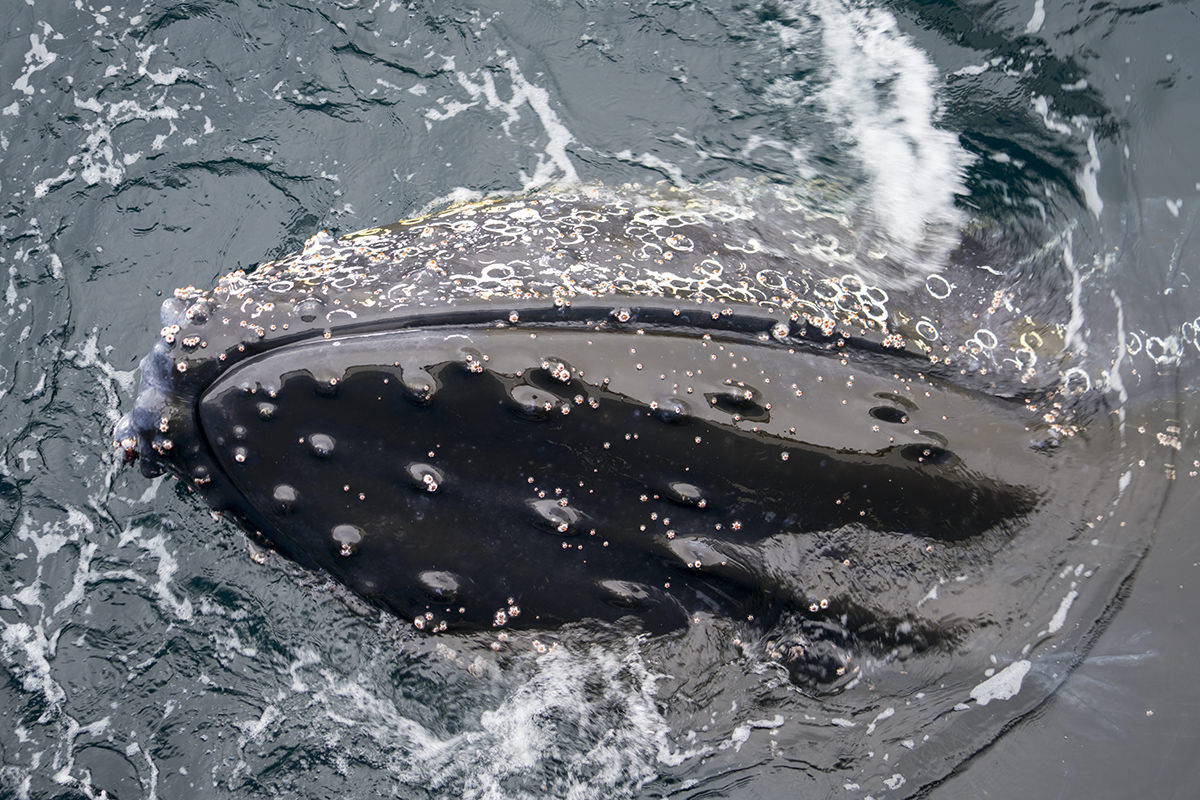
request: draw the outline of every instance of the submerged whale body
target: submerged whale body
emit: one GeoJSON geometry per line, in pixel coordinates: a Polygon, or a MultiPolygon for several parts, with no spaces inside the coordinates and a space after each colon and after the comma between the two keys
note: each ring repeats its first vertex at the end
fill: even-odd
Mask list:
{"type": "MultiPolygon", "coordinates": [[[[1031,404],[1029,393],[971,382],[942,344],[954,324],[892,309],[888,290],[849,270],[866,250],[835,215],[792,211],[786,226],[764,221],[761,198],[583,190],[456,206],[433,215],[335,238],[319,234],[300,252],[252,272],[227,275],[213,291],[182,289],[164,303],[162,337],[142,363],[140,395],[116,431],[117,444],[151,476],[167,470],[260,542],[305,566],[323,569],[363,597],[426,630],[556,625],[581,619],[630,620],[650,632],[678,628],[698,613],[794,620],[795,639],[828,641],[859,653],[925,652],[960,644],[971,626],[928,599],[948,575],[982,573],[1004,562],[1018,532],[1045,511],[1057,422],[1031,404]]],[[[1011,336],[1018,366],[1031,339],[1050,340],[1024,322],[1011,336]]],[[[806,669],[829,678],[811,645],[806,669]]]]}
{"type": "MultiPolygon", "coordinates": [[[[162,305],[162,334],[142,363],[138,397],[115,431],[116,446],[149,476],[169,472],[259,544],[330,576],[414,629],[460,631],[453,646],[499,648],[522,628],[566,642],[629,641],[625,631],[663,634],[636,642],[643,651],[684,654],[663,674],[707,674],[686,659],[731,659],[796,700],[797,716],[778,736],[813,755],[814,780],[838,795],[850,786],[891,798],[931,785],[1048,697],[1081,658],[1144,550],[1143,509],[1155,499],[1133,476],[1127,431],[1139,430],[1138,408],[1110,409],[1069,346],[1071,303],[1021,292],[1021,277],[974,266],[988,234],[966,231],[961,251],[924,275],[897,276],[885,243],[846,217],[771,187],[736,185],[714,190],[576,188],[463,205],[337,238],[315,235],[301,251],[251,272],[226,275],[212,290],[180,289],[162,305]]],[[[1035,249],[1022,269],[1047,274],[1062,251],[1054,244],[1035,249]]]]}

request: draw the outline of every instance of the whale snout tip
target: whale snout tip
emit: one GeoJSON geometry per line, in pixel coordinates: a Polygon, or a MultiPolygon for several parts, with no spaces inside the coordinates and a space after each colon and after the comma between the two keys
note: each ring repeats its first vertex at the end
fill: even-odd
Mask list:
{"type": "Polygon", "coordinates": [[[129,437],[125,437],[119,440],[114,440],[113,444],[118,453],[121,458],[123,466],[131,466],[137,462],[139,456],[136,439],[129,437]]]}
{"type": "Polygon", "coordinates": [[[170,449],[171,441],[162,435],[156,437],[151,435],[151,429],[145,424],[138,424],[147,414],[146,407],[136,407],[133,411],[124,415],[114,428],[112,436],[112,446],[123,467],[129,467],[138,464],[143,475],[152,478],[164,473],[165,469],[161,463],[155,450],[170,449]]]}
{"type": "Polygon", "coordinates": [[[139,448],[139,437],[131,413],[124,414],[114,428],[112,436],[112,446],[121,460],[122,466],[130,466],[137,462],[140,455],[139,448]]]}
{"type": "Polygon", "coordinates": [[[141,445],[138,438],[129,436],[114,439],[112,443],[116,456],[120,461],[120,467],[129,468],[137,464],[145,477],[152,478],[157,477],[165,472],[165,468],[147,453],[141,445]]]}

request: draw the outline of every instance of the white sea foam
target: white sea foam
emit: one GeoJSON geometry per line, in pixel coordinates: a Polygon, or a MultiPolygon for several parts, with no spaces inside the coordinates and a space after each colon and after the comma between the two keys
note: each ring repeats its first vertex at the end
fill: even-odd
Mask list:
{"type": "Polygon", "coordinates": [[[12,89],[31,96],[35,91],[30,82],[31,77],[37,72],[45,69],[57,60],[57,54],[50,52],[45,43],[51,38],[61,38],[47,23],[41,22],[42,34],[33,33],[29,34],[30,48],[24,56],[24,69],[22,73],[12,85],[12,89]]]}
{"type": "Polygon", "coordinates": [[[242,732],[238,742],[239,751],[248,743],[261,741],[263,735],[266,731],[281,715],[279,709],[273,705],[266,705],[257,719],[252,718],[242,721],[235,721],[233,725],[242,732]]]}
{"type": "MultiPolygon", "coordinates": [[[[370,680],[321,668],[321,687],[310,693],[312,700],[336,726],[366,732],[386,751],[407,754],[394,762],[393,769],[400,785],[420,785],[424,790],[471,798],[526,796],[519,786],[537,787],[538,795],[573,797],[629,797],[657,775],[658,764],[677,765],[713,747],[678,752],[669,739],[669,728],[654,700],[656,676],[645,669],[636,650],[623,654],[596,645],[578,653],[556,645],[537,657],[531,674],[521,679],[495,707],[482,712],[476,725],[448,737],[429,730],[397,706],[389,695],[375,691],[370,680]],[[571,759],[563,761],[564,747],[570,747],[571,759]]],[[[776,728],[784,722],[780,718],[745,722],[745,737],[735,728],[726,746],[736,748],[755,728],[776,728]]],[[[307,686],[313,679],[292,674],[293,685],[307,686]]],[[[313,662],[311,654],[300,658],[305,665],[313,662]]]]}
{"type": "Polygon", "coordinates": [[[190,600],[187,596],[177,597],[171,591],[171,580],[178,569],[178,563],[166,546],[166,540],[161,534],[148,539],[143,538],[144,528],[137,526],[123,530],[118,542],[120,548],[131,542],[157,559],[157,580],[152,587],[162,607],[183,620],[192,620],[193,608],[190,600]]]}
{"type": "Polygon", "coordinates": [[[971,690],[970,695],[979,705],[984,706],[994,700],[1004,700],[1011,699],[1020,691],[1022,683],[1032,665],[1029,660],[1022,659],[1012,663],[997,673],[977,685],[971,690]]]}
{"type": "MultiPolygon", "coordinates": [[[[443,121],[453,118],[464,111],[477,105],[477,102],[466,102],[443,99],[439,102],[440,108],[436,110],[432,109],[425,111],[425,118],[430,121],[443,121]]],[[[431,127],[427,121],[426,126],[428,130],[431,127]]]]}
{"type": "Polygon", "coordinates": [[[955,204],[956,195],[966,193],[962,172],[971,159],[954,134],[935,127],[940,112],[935,94],[939,75],[928,57],[898,28],[895,18],[884,9],[851,7],[839,0],[816,0],[811,7],[822,22],[822,41],[830,78],[820,97],[833,118],[843,123],[858,159],[870,181],[870,208],[893,246],[908,254],[927,253],[928,258],[909,260],[933,265],[954,245],[962,216],[955,204]]]}
{"type": "Polygon", "coordinates": [[[782,727],[785,721],[783,716],[778,714],[770,719],[750,720],[735,727],[729,738],[719,745],[718,749],[723,750],[733,748],[736,752],[740,752],[742,746],[749,740],[752,730],[757,729],[774,729],[782,727]]]}
{"type": "Polygon", "coordinates": [[[175,67],[165,71],[161,70],[151,71],[146,64],[157,49],[159,45],[149,45],[140,49],[137,55],[138,59],[138,74],[149,78],[156,85],[173,85],[180,77],[185,77],[190,73],[185,68],[175,67]]]}
{"type": "Polygon", "coordinates": [[[63,172],[56,176],[42,180],[35,185],[34,194],[35,198],[42,198],[50,191],[73,180],[76,173],[70,169],[65,169],[63,172]]]}
{"type": "Polygon", "coordinates": [[[682,171],[678,166],[662,159],[650,153],[635,154],[628,149],[613,154],[616,158],[626,163],[635,164],[660,173],[671,180],[675,185],[682,186],[686,184],[682,171]]]}
{"type": "Polygon", "coordinates": [[[889,706],[875,716],[869,724],[866,730],[867,735],[874,732],[878,723],[891,717],[895,714],[895,708],[889,706]]]}
{"type": "Polygon", "coordinates": [[[1084,321],[1082,302],[1082,286],[1083,280],[1079,270],[1075,263],[1072,249],[1073,245],[1073,235],[1068,231],[1063,248],[1063,263],[1066,270],[1071,277],[1072,284],[1069,298],[1071,311],[1064,334],[1064,348],[1074,348],[1077,353],[1082,354],[1087,353],[1087,345],[1081,334],[1084,321]]]}
{"type": "Polygon", "coordinates": [[[1045,21],[1045,9],[1044,0],[1035,0],[1034,6],[1031,17],[1026,26],[1025,31],[1028,34],[1034,34],[1039,32],[1043,26],[1045,21]]]}
{"type": "Polygon", "coordinates": [[[547,136],[547,142],[538,158],[538,162],[532,175],[522,175],[525,191],[543,187],[553,182],[576,182],[578,178],[573,164],[567,154],[566,147],[574,138],[553,109],[548,90],[527,81],[515,57],[508,57],[503,63],[510,77],[511,95],[506,101],[500,98],[491,71],[481,70],[468,74],[460,71],[456,73],[458,81],[475,102],[484,102],[487,108],[497,110],[505,115],[501,123],[505,136],[511,136],[511,125],[520,118],[522,106],[527,106],[537,117],[547,136]]]}
{"type": "Polygon", "coordinates": [[[1049,98],[1039,95],[1035,95],[1032,99],[1032,103],[1035,110],[1041,117],[1045,126],[1050,130],[1069,136],[1073,135],[1073,131],[1072,127],[1061,120],[1051,110],[1049,98]]]}
{"type": "MultiPolygon", "coordinates": [[[[47,735],[18,734],[18,740],[29,748],[10,754],[11,776],[19,771],[27,776],[17,788],[18,797],[32,785],[28,777],[41,773],[58,785],[72,787],[85,797],[106,796],[93,784],[89,769],[76,766],[76,755],[99,738],[114,742],[119,738],[108,716],[82,723],[70,711],[69,684],[58,682],[59,639],[91,613],[88,587],[99,582],[128,581],[145,584],[147,579],[127,569],[104,569],[95,516],[83,509],[70,506],[59,512],[56,507],[50,515],[25,512],[15,533],[16,541],[26,543],[28,549],[14,553],[14,562],[25,562],[25,571],[7,595],[0,595],[0,607],[14,609],[14,600],[25,606],[15,620],[0,618],[0,657],[10,677],[44,706],[37,727],[47,735]],[[49,749],[32,749],[48,741],[49,749]],[[32,576],[27,571],[31,566],[36,570],[32,576]],[[69,585],[63,579],[70,574],[69,585]]],[[[147,770],[140,778],[145,798],[156,799],[157,770],[151,758],[132,742],[125,747],[126,756],[143,755],[147,770]]],[[[87,505],[96,509],[104,501],[103,489],[89,497],[87,505]]],[[[164,569],[160,560],[160,580],[164,569]]]]}
{"type": "Polygon", "coordinates": [[[1066,621],[1066,617],[1074,601],[1078,596],[1078,592],[1074,587],[1074,582],[1072,588],[1064,597],[1051,619],[1047,627],[1047,632],[1051,633],[1055,633],[1061,630],[1066,621]]]}
{"type": "Polygon", "coordinates": [[[1075,182],[1084,198],[1085,204],[1094,217],[1099,219],[1105,205],[1099,193],[1098,178],[1101,164],[1098,147],[1092,122],[1086,117],[1078,116],[1067,119],[1054,110],[1048,97],[1036,94],[1031,100],[1034,110],[1038,113],[1047,129],[1079,141],[1086,135],[1085,145],[1089,157],[1075,177],[1075,182]]]}
{"type": "MultiPolygon", "coordinates": [[[[127,394],[132,394],[135,388],[135,370],[118,370],[100,356],[98,339],[99,333],[98,328],[92,328],[85,340],[78,345],[76,349],[63,351],[64,358],[70,359],[75,366],[84,369],[91,368],[96,370],[109,382],[111,391],[106,392],[107,399],[116,402],[118,387],[127,394]]],[[[115,406],[109,415],[111,419],[118,418],[115,406]]]]}
{"type": "MultiPolygon", "coordinates": [[[[190,73],[180,66],[161,69],[150,68],[150,62],[159,49],[158,45],[138,46],[135,56],[137,75],[156,87],[157,91],[149,102],[140,99],[102,100],[100,95],[90,96],[79,94],[86,89],[76,88],[73,100],[76,109],[93,113],[95,118],[84,117],[81,127],[86,135],[78,153],[69,157],[65,166],[57,175],[40,179],[33,187],[34,198],[39,198],[79,177],[89,185],[104,183],[115,186],[123,180],[128,168],[142,159],[143,152],[124,148],[113,139],[116,131],[128,123],[139,120],[151,123],[165,123],[163,129],[153,135],[150,145],[151,150],[164,149],[170,137],[177,133],[182,111],[189,114],[201,110],[196,103],[171,104],[168,100],[170,88],[190,73]]],[[[13,87],[32,95],[28,77],[54,62],[55,55],[46,50],[43,38],[31,33],[32,48],[26,59],[26,72],[13,87]]],[[[130,68],[124,62],[107,65],[103,73],[107,78],[128,72],[130,68]]],[[[215,130],[206,116],[201,134],[209,134],[215,130]]],[[[198,126],[186,119],[182,124],[190,131],[195,131],[198,126]]],[[[193,144],[197,141],[193,134],[187,142],[193,144]]],[[[14,102],[11,113],[20,113],[14,102]]],[[[48,26],[44,26],[47,37],[52,31],[48,26]]]]}
{"type": "Polygon", "coordinates": [[[134,120],[168,120],[170,130],[168,134],[161,134],[155,138],[155,145],[161,149],[165,136],[175,132],[174,120],[178,118],[178,111],[171,106],[157,105],[146,108],[135,100],[124,100],[102,106],[95,98],[76,98],[76,104],[79,108],[97,112],[97,118],[82,125],[87,135],[82,153],[71,158],[68,164],[81,164],[80,175],[89,186],[104,182],[114,186],[124,178],[125,169],[140,158],[140,153],[118,154],[112,138],[114,130],[124,124],[134,120]]]}
{"type": "Polygon", "coordinates": [[[1097,176],[1101,166],[1094,131],[1089,131],[1087,146],[1089,159],[1077,177],[1077,183],[1084,196],[1089,211],[1098,219],[1103,209],[1103,203],[1098,191],[1097,176]]]}

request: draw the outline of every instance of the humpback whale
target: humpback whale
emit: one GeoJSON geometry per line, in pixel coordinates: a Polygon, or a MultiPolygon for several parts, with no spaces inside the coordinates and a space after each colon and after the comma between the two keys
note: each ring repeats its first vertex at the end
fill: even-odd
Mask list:
{"type": "MultiPolygon", "coordinates": [[[[854,658],[938,653],[993,633],[971,617],[1015,618],[1029,602],[1023,535],[1081,513],[1090,491],[1052,492],[1053,474],[1107,443],[1101,426],[1076,454],[1056,452],[1074,433],[1056,372],[1052,390],[1038,384],[1035,366],[1063,337],[983,288],[972,320],[938,312],[951,287],[969,287],[970,273],[888,281],[889,255],[834,210],[812,210],[781,189],[746,185],[734,192],[588,187],[453,205],[428,215],[339,237],[317,234],[299,252],[253,270],[226,275],[214,289],[180,288],[162,304],[162,334],[141,364],[141,388],[113,443],[148,476],[168,472],[259,543],[304,566],[324,570],[362,597],[422,630],[540,628],[593,619],[652,632],[675,630],[702,612],[758,621],[790,620],[775,649],[801,683],[832,689],[852,674],[854,658]],[[1000,589],[979,595],[977,577],[1001,573],[1000,589]],[[949,576],[962,576],[940,591],[958,607],[928,603],[949,576]]],[[[1066,534],[1035,551],[1042,560],[1065,548],[1066,534]]]]}

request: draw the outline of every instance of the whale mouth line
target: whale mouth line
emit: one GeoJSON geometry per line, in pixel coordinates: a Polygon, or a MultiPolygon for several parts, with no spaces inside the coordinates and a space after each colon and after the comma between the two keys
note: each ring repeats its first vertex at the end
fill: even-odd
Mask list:
{"type": "MultiPolygon", "coordinates": [[[[141,380],[133,408],[115,427],[114,443],[127,465],[138,462],[147,478],[161,474],[166,467],[160,419],[191,415],[204,387],[244,360],[271,349],[309,341],[392,331],[508,327],[527,329],[588,328],[595,331],[649,330],[743,337],[748,341],[783,346],[852,350],[863,356],[879,355],[918,364],[923,372],[937,374],[940,368],[907,344],[894,344],[868,330],[854,332],[835,329],[828,321],[799,314],[770,313],[757,305],[725,301],[683,301],[616,295],[602,303],[585,294],[579,298],[549,302],[543,298],[496,301],[459,301],[440,307],[406,306],[387,310],[373,319],[347,319],[331,323],[308,313],[309,299],[298,301],[293,308],[281,308],[257,322],[233,327],[228,317],[211,342],[199,335],[189,337],[182,334],[158,342],[140,364],[141,380]]],[[[164,301],[164,321],[181,313],[164,301]]],[[[207,313],[196,321],[208,323],[207,313]]]]}

